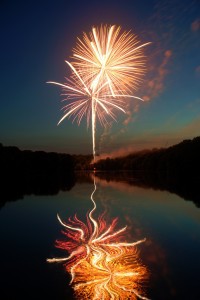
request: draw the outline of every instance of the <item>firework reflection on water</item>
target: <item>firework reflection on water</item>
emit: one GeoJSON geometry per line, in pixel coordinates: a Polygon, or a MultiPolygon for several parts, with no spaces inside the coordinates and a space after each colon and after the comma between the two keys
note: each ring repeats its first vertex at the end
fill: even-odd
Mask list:
{"type": "Polygon", "coordinates": [[[87,222],[82,222],[75,214],[74,218],[69,218],[67,223],[63,222],[58,215],[59,222],[64,228],[63,232],[65,239],[56,241],[56,247],[67,251],[68,256],[60,258],[50,258],[46,260],[49,262],[62,262],[67,272],[71,274],[71,283],[78,299],[88,299],[95,300],[100,299],[104,300],[115,299],[147,299],[144,295],[142,287],[142,283],[148,279],[148,273],[146,267],[141,264],[136,246],[146,240],[144,239],[132,242],[128,242],[125,237],[127,234],[127,226],[117,229],[117,218],[113,219],[111,223],[107,224],[104,213],[97,218],[93,217],[96,210],[96,204],[94,198],[94,194],[97,188],[94,177],[94,189],[91,195],[91,200],[93,204],[93,208],[87,213],[87,222]]]}

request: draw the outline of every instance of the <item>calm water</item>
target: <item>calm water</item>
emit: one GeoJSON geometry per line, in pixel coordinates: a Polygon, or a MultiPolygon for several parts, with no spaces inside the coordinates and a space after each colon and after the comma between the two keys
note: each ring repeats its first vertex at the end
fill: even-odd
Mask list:
{"type": "MultiPolygon", "coordinates": [[[[138,245],[141,261],[149,269],[150,277],[145,286],[146,296],[151,299],[199,299],[200,265],[200,209],[191,201],[186,201],[177,195],[168,192],[144,188],[130,184],[130,178],[124,177],[123,181],[108,180],[96,178],[97,190],[94,196],[97,205],[96,216],[106,211],[108,220],[118,217],[118,229],[128,224],[131,234],[131,241],[135,241],[146,237],[146,242],[138,245]]],[[[80,219],[85,220],[86,212],[92,208],[90,197],[93,190],[93,183],[89,180],[78,181],[69,191],[63,191],[53,196],[24,196],[24,199],[6,203],[0,210],[0,256],[1,262],[0,299],[7,299],[73,299],[73,290],[69,285],[70,277],[65,271],[62,264],[46,264],[46,258],[55,256],[60,257],[68,255],[63,251],[54,247],[54,241],[62,236],[61,231],[62,227],[56,217],[57,212],[64,221],[76,213],[80,219]]]]}

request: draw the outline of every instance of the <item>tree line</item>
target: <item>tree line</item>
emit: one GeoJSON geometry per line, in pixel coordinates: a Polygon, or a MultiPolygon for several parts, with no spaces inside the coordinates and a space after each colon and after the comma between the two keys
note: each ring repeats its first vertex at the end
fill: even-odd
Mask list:
{"type": "Polygon", "coordinates": [[[167,148],[156,149],[137,152],[128,155],[123,157],[112,158],[108,158],[101,160],[97,161],[94,166],[96,169],[108,171],[109,170],[121,170],[144,171],[150,171],[163,173],[171,175],[176,174],[187,175],[191,176],[194,175],[198,175],[200,170],[200,137],[196,137],[191,140],[185,140],[178,144],[167,148]]]}
{"type": "Polygon", "coordinates": [[[10,176],[18,174],[24,174],[28,176],[34,175],[40,177],[53,174],[59,177],[65,175],[70,174],[77,170],[93,170],[95,167],[97,170],[108,171],[123,170],[164,172],[167,174],[179,173],[198,174],[200,169],[200,137],[196,137],[191,140],[185,140],[180,143],[170,147],[166,148],[139,151],[126,156],[113,158],[107,157],[106,159],[98,160],[95,164],[91,164],[92,160],[92,155],[73,155],[62,153],[25,150],[21,150],[13,146],[4,146],[0,143],[0,165],[1,171],[10,176]]]}
{"type": "Polygon", "coordinates": [[[55,195],[61,190],[70,190],[74,185],[77,180],[91,181],[90,173],[85,171],[92,171],[96,168],[96,176],[106,178],[109,180],[115,180],[119,177],[126,178],[135,178],[133,184],[174,192],[180,195],[185,199],[193,200],[199,207],[199,201],[198,194],[200,178],[200,136],[190,140],[186,140],[176,145],[163,149],[155,149],[133,153],[124,157],[113,158],[108,158],[98,161],[92,165],[92,155],[72,155],[61,153],[39,151],[21,150],[13,146],[4,146],[0,143],[0,170],[1,174],[0,193],[0,207],[7,201],[21,199],[25,195],[55,195]],[[117,171],[130,171],[132,175],[127,177],[123,175],[125,173],[117,171]]]}

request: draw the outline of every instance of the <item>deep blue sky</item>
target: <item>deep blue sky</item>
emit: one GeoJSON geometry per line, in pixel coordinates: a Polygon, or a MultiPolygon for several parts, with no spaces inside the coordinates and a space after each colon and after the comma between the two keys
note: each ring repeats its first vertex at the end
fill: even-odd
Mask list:
{"type": "Polygon", "coordinates": [[[82,36],[82,31],[89,32],[93,25],[108,24],[118,24],[125,30],[129,30],[138,35],[141,42],[153,42],[146,50],[148,72],[139,90],[133,94],[143,97],[147,102],[127,102],[127,115],[118,114],[118,122],[105,129],[97,126],[97,149],[99,153],[117,153],[152,147],[168,146],[184,139],[200,135],[200,2],[196,0],[179,0],[159,1],[155,0],[81,1],[9,1],[3,0],[0,5],[1,55],[1,91],[0,128],[0,141],[5,145],[15,145],[23,149],[54,151],[73,153],[92,153],[91,128],[87,129],[86,123],[82,122],[79,127],[70,120],[66,120],[58,126],[56,124],[62,116],[61,90],[57,86],[46,84],[49,80],[64,83],[69,70],[64,61],[70,57],[72,48],[76,43],[76,36],[82,36]]]}

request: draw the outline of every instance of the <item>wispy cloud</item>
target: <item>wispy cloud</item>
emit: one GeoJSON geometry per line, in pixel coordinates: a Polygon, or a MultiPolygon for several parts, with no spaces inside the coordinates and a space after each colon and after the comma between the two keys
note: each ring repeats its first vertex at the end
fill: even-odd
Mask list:
{"type": "Polygon", "coordinates": [[[196,67],[195,71],[198,76],[200,75],[200,65],[196,67]]]}
{"type": "Polygon", "coordinates": [[[200,19],[198,19],[194,20],[191,24],[191,30],[194,32],[200,31],[200,19]]]}
{"type": "Polygon", "coordinates": [[[144,100],[148,101],[160,95],[163,91],[165,87],[165,78],[166,76],[169,72],[169,62],[172,55],[172,50],[166,50],[163,55],[162,61],[161,61],[160,65],[155,65],[153,70],[152,71],[154,74],[151,79],[147,81],[145,90],[145,94],[143,97],[144,100]]]}
{"type": "Polygon", "coordinates": [[[111,121],[108,125],[103,128],[103,132],[100,136],[99,141],[99,151],[101,154],[103,147],[104,149],[105,145],[110,143],[111,131],[112,123],[111,121]]]}
{"type": "MultiPolygon", "coordinates": [[[[184,138],[184,132],[187,126],[182,122],[178,123],[176,118],[180,116],[179,112],[175,112],[174,119],[175,127],[170,125],[163,128],[163,135],[159,134],[160,130],[147,133],[148,128],[144,135],[129,142],[134,146],[123,147],[122,143],[126,143],[125,135],[131,127],[129,125],[137,120],[141,107],[146,106],[150,106],[152,101],[161,96],[167,90],[170,83],[169,78],[183,67],[176,62],[181,60],[176,58],[185,53],[189,53],[191,46],[199,45],[199,41],[200,19],[194,15],[198,8],[198,4],[196,0],[189,0],[185,2],[172,0],[168,1],[157,0],[155,2],[154,13],[147,22],[149,22],[148,31],[144,32],[145,40],[152,42],[151,46],[147,47],[145,51],[147,59],[147,71],[144,82],[141,84],[141,89],[136,92],[137,96],[143,98],[147,103],[127,100],[126,114],[123,122],[120,122],[120,128],[117,132],[110,129],[109,136],[107,134],[106,138],[102,139],[102,145],[100,153],[105,152],[102,150],[115,149],[119,146],[120,150],[112,152],[114,156],[133,151],[145,148],[159,147],[174,144],[184,138]],[[181,132],[175,133],[176,129],[184,127],[180,140],[178,136],[181,132]],[[183,24],[183,26],[177,26],[177,24],[183,24]]],[[[200,71],[200,67],[198,64],[194,74],[199,77],[200,71]]],[[[188,131],[188,136],[192,137],[193,133],[188,131]]],[[[189,119],[190,118],[184,118],[184,120],[189,119]]]]}
{"type": "MultiPolygon", "coordinates": [[[[172,50],[167,50],[162,54],[162,58],[159,63],[155,62],[156,63],[151,63],[150,71],[151,75],[148,80],[144,83],[142,87],[143,95],[139,95],[145,100],[143,101],[147,101],[153,100],[157,97],[164,91],[165,87],[165,80],[167,75],[170,71],[169,63],[172,55],[172,50]]],[[[134,122],[137,118],[140,107],[146,103],[136,99],[132,100],[127,99],[126,108],[126,112],[125,117],[122,123],[121,122],[121,127],[118,131],[113,133],[111,129],[113,123],[110,124],[104,131],[100,138],[99,149],[100,153],[104,152],[103,150],[114,147],[114,145],[128,130],[129,124],[134,122]]],[[[130,151],[128,152],[132,152],[135,150],[132,146],[128,149],[126,148],[125,152],[130,151]]],[[[122,150],[117,150],[116,154],[113,153],[114,156],[119,156],[122,150]]],[[[105,152],[105,157],[107,154],[105,152]]]]}
{"type": "Polygon", "coordinates": [[[128,141],[124,142],[124,144],[116,150],[109,152],[102,153],[99,157],[99,159],[104,159],[108,157],[114,158],[127,155],[131,153],[143,150],[150,150],[154,148],[158,148],[167,147],[178,143],[185,139],[191,139],[197,136],[200,136],[200,116],[179,127],[175,131],[173,127],[163,130],[161,133],[156,130],[147,130],[142,134],[138,138],[138,136],[128,141]],[[125,145],[126,142],[126,147],[125,145]]]}

